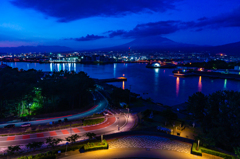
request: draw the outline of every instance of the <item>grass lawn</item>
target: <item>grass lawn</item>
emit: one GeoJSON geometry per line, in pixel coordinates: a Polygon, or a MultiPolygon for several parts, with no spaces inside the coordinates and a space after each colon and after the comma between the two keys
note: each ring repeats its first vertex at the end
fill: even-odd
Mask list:
{"type": "Polygon", "coordinates": [[[225,153],[220,152],[213,150],[205,148],[201,146],[200,145],[198,151],[197,148],[197,143],[193,143],[192,150],[192,154],[199,155],[197,156],[202,156],[202,152],[203,153],[211,154],[212,155],[221,157],[225,159],[235,159],[235,157],[231,155],[229,155],[225,153]]]}

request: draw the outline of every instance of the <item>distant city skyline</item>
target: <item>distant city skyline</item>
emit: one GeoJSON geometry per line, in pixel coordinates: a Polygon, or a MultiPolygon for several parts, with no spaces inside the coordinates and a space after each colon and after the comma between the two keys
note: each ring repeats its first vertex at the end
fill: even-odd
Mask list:
{"type": "Polygon", "coordinates": [[[123,0],[119,1],[105,0],[90,0],[86,1],[64,0],[60,1],[54,0],[51,1],[47,0],[36,1],[28,0],[2,0],[0,6],[1,13],[0,20],[0,47],[36,46],[41,45],[52,46],[56,45],[69,47],[75,49],[91,49],[111,47],[127,43],[135,39],[153,36],[162,36],[177,42],[184,43],[202,45],[219,45],[236,42],[240,41],[239,32],[240,34],[240,7],[239,0],[231,0],[227,1],[223,0],[202,0],[198,1],[186,0],[153,0],[149,1],[145,0],[123,0]]]}

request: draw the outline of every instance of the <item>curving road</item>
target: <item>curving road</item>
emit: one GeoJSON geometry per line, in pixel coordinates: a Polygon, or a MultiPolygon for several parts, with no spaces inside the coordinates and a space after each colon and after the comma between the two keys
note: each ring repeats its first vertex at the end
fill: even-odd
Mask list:
{"type": "Polygon", "coordinates": [[[2,124],[0,124],[0,128],[2,128],[7,125],[11,124],[15,124],[15,127],[19,127],[24,123],[31,123],[31,125],[39,125],[46,124],[50,122],[58,122],[58,120],[64,120],[64,118],[67,118],[69,120],[73,120],[89,116],[94,114],[95,113],[102,112],[106,109],[108,105],[108,101],[106,99],[100,92],[96,91],[92,93],[95,100],[95,103],[98,103],[98,105],[96,105],[92,108],[84,112],[82,112],[78,114],[64,116],[51,118],[41,119],[32,121],[22,122],[14,122],[2,124]]]}
{"type": "Polygon", "coordinates": [[[103,123],[97,125],[77,127],[59,130],[32,134],[22,135],[12,136],[0,137],[0,147],[6,147],[12,145],[24,145],[34,141],[40,141],[44,142],[48,137],[60,138],[64,139],[72,134],[77,134],[83,137],[88,132],[92,132],[98,135],[114,133],[121,131],[123,128],[127,123],[127,119],[125,115],[112,115],[108,117],[107,117],[103,123]],[[118,130],[118,127],[120,127],[120,130],[118,130]]]}
{"type": "MultiPolygon", "coordinates": [[[[111,110],[113,111],[109,111],[109,116],[106,116],[105,120],[104,122],[97,125],[89,126],[84,126],[65,129],[53,131],[44,132],[32,134],[22,135],[0,137],[0,148],[6,148],[7,146],[14,145],[25,145],[31,142],[36,141],[40,141],[44,142],[48,137],[60,138],[64,139],[72,134],[77,134],[83,137],[88,132],[92,132],[98,135],[101,135],[115,133],[121,131],[127,131],[132,128],[133,124],[134,126],[135,121],[132,115],[130,115],[129,119],[125,114],[120,115],[120,111],[116,110],[115,111],[111,110]]],[[[95,92],[96,102],[98,102],[98,106],[86,112],[69,117],[67,118],[71,120],[72,120],[79,117],[88,116],[96,112],[98,112],[106,108],[108,103],[104,96],[97,92],[95,92]]],[[[54,120],[44,119],[46,120],[35,121],[31,121],[32,123],[37,122],[39,125],[39,121],[41,123],[45,123],[54,120]]],[[[61,118],[57,118],[58,121],[61,118]]],[[[18,123],[16,124],[20,124],[22,123],[18,123]]]]}

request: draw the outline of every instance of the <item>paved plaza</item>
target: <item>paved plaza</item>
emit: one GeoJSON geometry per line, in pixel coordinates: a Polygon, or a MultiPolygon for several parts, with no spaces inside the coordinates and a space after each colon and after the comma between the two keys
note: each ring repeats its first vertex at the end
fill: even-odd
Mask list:
{"type": "Polygon", "coordinates": [[[171,140],[167,138],[155,136],[141,135],[137,135],[135,136],[129,136],[109,141],[109,149],[122,148],[140,148],[153,149],[170,150],[189,154],[191,150],[191,144],[178,141],[174,140],[171,140]]]}

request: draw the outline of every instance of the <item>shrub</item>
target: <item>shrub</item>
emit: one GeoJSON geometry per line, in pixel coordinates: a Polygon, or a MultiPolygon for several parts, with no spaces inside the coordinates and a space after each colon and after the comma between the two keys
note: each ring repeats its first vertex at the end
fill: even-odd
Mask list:
{"type": "Polygon", "coordinates": [[[19,152],[21,150],[20,145],[15,145],[17,146],[8,146],[8,151],[7,149],[8,154],[14,154],[15,152],[19,152]]]}
{"type": "Polygon", "coordinates": [[[77,123],[75,124],[70,125],[73,127],[82,126],[82,123],[77,123]]]}
{"type": "Polygon", "coordinates": [[[72,135],[66,138],[66,141],[73,143],[77,141],[75,140],[77,140],[82,136],[80,136],[76,134],[75,134],[73,135],[72,135]]]}
{"type": "Polygon", "coordinates": [[[97,150],[104,149],[108,149],[108,142],[107,144],[106,140],[104,140],[101,142],[88,143],[83,146],[84,152],[88,151],[97,150]]]}
{"type": "Polygon", "coordinates": [[[202,152],[200,148],[198,149],[200,150],[196,150],[197,148],[197,143],[193,143],[192,150],[192,154],[199,155],[197,156],[202,156],[202,152]]]}
{"type": "Polygon", "coordinates": [[[96,136],[96,134],[94,133],[89,132],[85,134],[88,138],[89,136],[89,139],[94,139],[92,138],[96,136]]]}
{"type": "Polygon", "coordinates": [[[31,132],[32,130],[32,128],[30,127],[28,128],[27,128],[25,132],[31,132]]]}

